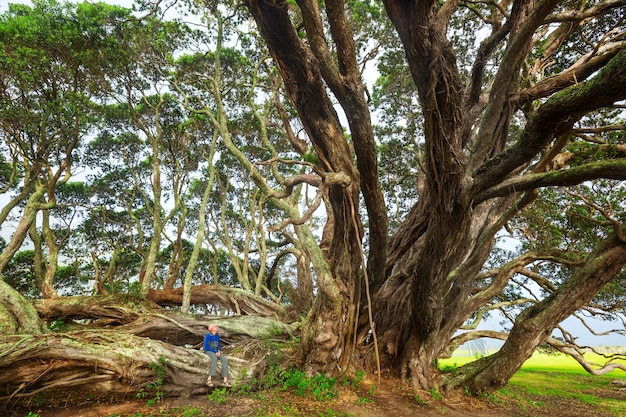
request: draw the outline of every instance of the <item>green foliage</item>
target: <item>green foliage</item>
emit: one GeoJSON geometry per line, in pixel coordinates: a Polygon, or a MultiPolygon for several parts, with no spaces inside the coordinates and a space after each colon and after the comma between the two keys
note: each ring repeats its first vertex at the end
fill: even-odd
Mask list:
{"type": "Polygon", "coordinates": [[[207,395],[207,399],[210,401],[217,402],[215,403],[221,404],[225,402],[227,398],[228,394],[226,388],[215,388],[211,393],[207,395]]]}
{"type": "Polygon", "coordinates": [[[27,298],[40,298],[42,295],[39,289],[37,288],[34,276],[34,264],[35,250],[24,250],[16,253],[11,260],[3,272],[3,279],[10,285],[24,296],[27,298]]]}
{"type": "Polygon", "coordinates": [[[128,287],[128,295],[135,297],[140,297],[141,295],[141,284],[138,282],[132,282],[128,287]]]}
{"type": "Polygon", "coordinates": [[[359,369],[355,371],[354,379],[348,376],[344,376],[342,380],[342,386],[352,385],[354,388],[358,388],[361,383],[364,379],[366,375],[365,371],[359,369]]]}
{"type": "Polygon", "coordinates": [[[356,402],[357,405],[364,405],[372,402],[372,399],[368,397],[359,397],[356,402]]]}
{"type": "Polygon", "coordinates": [[[280,354],[274,349],[268,356],[267,361],[268,365],[267,370],[260,378],[257,383],[260,389],[266,389],[275,387],[279,386],[283,384],[286,378],[286,371],[281,367],[280,360],[280,354]]]}
{"type": "Polygon", "coordinates": [[[284,384],[284,389],[295,389],[296,395],[304,396],[311,393],[317,401],[324,401],[338,397],[338,390],[336,378],[328,377],[322,374],[318,374],[312,377],[310,377],[300,370],[294,368],[287,372],[284,384]]]}
{"type": "Polygon", "coordinates": [[[433,388],[428,391],[430,395],[434,400],[438,401],[443,399],[443,395],[435,388],[433,388]]]}
{"type": "Polygon", "coordinates": [[[166,374],[166,367],[169,366],[169,362],[161,356],[158,360],[158,363],[153,362],[150,364],[150,368],[153,372],[156,378],[153,383],[146,384],[146,386],[140,389],[136,396],[138,398],[144,398],[152,392],[153,397],[147,400],[147,404],[151,406],[161,401],[164,393],[161,391],[161,387],[164,381],[166,374]]]}
{"type": "Polygon", "coordinates": [[[287,373],[284,383],[284,388],[287,389],[294,388],[297,395],[304,396],[307,392],[309,388],[310,384],[310,378],[302,371],[294,368],[287,373]]]}
{"type": "Polygon", "coordinates": [[[70,329],[70,325],[66,323],[63,319],[59,318],[57,318],[50,323],[50,330],[51,330],[55,332],[62,332],[67,331],[70,329]]]}
{"type": "Polygon", "coordinates": [[[203,417],[204,415],[204,413],[200,409],[193,407],[195,408],[189,408],[183,411],[183,417],[203,417]]]}
{"type": "Polygon", "coordinates": [[[324,401],[332,399],[338,397],[338,391],[336,381],[336,379],[328,377],[322,374],[319,374],[313,377],[309,388],[313,394],[314,398],[318,401],[324,401]]]}
{"type": "Polygon", "coordinates": [[[417,393],[414,397],[415,401],[421,406],[426,407],[430,406],[430,401],[420,398],[420,397],[417,393]]]}

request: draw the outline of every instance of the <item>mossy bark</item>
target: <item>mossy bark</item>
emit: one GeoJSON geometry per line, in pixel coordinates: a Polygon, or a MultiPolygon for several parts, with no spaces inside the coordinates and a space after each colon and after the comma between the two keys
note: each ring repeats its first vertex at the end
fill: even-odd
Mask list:
{"type": "Polygon", "coordinates": [[[29,334],[41,334],[45,328],[37,313],[32,303],[16,291],[4,281],[0,278],[0,320],[7,331],[7,335],[20,333],[29,334]]]}

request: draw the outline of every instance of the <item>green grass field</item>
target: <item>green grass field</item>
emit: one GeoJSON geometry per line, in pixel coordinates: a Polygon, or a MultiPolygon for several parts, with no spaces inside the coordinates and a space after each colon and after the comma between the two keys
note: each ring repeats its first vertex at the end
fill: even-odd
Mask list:
{"type": "MultiPolygon", "coordinates": [[[[626,379],[626,372],[622,370],[616,370],[603,375],[592,375],[588,373],[571,357],[563,354],[553,354],[535,353],[510,380],[508,385],[493,396],[494,401],[501,402],[513,399],[521,403],[525,403],[530,407],[541,407],[543,402],[555,402],[561,400],[566,400],[571,404],[577,401],[581,403],[588,404],[600,410],[605,410],[617,417],[626,416],[626,402],[623,395],[610,383],[617,379],[626,379]]],[[[465,356],[457,356],[440,361],[440,367],[455,367],[473,361],[475,357],[465,356]]],[[[599,355],[588,353],[585,357],[589,362],[603,363],[607,361],[599,355]]],[[[626,365],[626,359],[618,362],[626,365]]]]}

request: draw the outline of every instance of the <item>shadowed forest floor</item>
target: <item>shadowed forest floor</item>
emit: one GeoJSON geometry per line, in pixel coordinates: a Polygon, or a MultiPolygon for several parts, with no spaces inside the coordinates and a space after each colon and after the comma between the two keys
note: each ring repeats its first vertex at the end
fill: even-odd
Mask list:
{"type": "Polygon", "coordinates": [[[433,417],[500,417],[507,416],[530,417],[621,417],[621,410],[610,409],[610,404],[626,402],[626,390],[609,385],[599,393],[597,389],[590,395],[607,400],[593,404],[573,398],[551,394],[530,394],[516,387],[478,398],[462,395],[455,398],[443,398],[426,393],[420,393],[420,399],[410,390],[401,386],[397,380],[382,379],[380,384],[371,379],[362,381],[358,386],[340,386],[336,397],[325,401],[317,401],[313,395],[296,395],[294,391],[276,389],[244,395],[220,391],[184,398],[164,398],[149,405],[153,401],[103,393],[89,393],[85,391],[61,391],[34,399],[0,404],[0,415],[11,417],[176,417],[232,417],[237,416],[266,417],[412,417],[416,416],[433,417]]]}

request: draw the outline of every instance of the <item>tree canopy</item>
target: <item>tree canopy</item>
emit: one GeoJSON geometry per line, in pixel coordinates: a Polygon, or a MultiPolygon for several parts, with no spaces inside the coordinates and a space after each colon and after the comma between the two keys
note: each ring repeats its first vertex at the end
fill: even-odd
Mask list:
{"type": "MultiPolygon", "coordinates": [[[[207,379],[196,366],[209,360],[189,347],[198,346],[209,322],[219,320],[230,347],[273,336],[287,342],[284,350],[297,350],[293,363],[309,373],[348,374],[360,369],[391,373],[417,389],[488,391],[502,387],[536,349],[545,344],[575,357],[592,374],[620,367],[608,356],[606,364],[595,368],[586,363],[575,335],[561,323],[572,316],[588,326],[592,316],[616,323],[614,332],[624,335],[626,292],[626,146],[625,142],[626,44],[623,0],[583,2],[531,1],[369,1],[211,2],[160,0],[138,1],[132,9],[106,4],[33,0],[32,5],[12,4],[0,17],[0,223],[5,241],[0,247],[0,368],[17,367],[11,378],[0,376],[7,396],[24,396],[59,385],[95,384],[118,391],[150,382],[152,358],[165,358],[169,392],[194,391],[207,379]],[[465,343],[484,336],[502,340],[501,349],[448,375],[438,369],[437,361],[465,343]],[[479,330],[488,317],[502,317],[502,329],[479,330]]],[[[263,371],[262,354],[244,348],[233,372],[241,380],[263,371]]]]}

